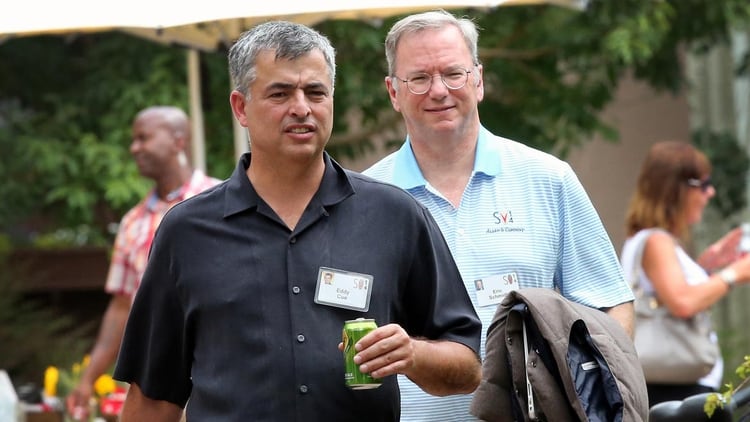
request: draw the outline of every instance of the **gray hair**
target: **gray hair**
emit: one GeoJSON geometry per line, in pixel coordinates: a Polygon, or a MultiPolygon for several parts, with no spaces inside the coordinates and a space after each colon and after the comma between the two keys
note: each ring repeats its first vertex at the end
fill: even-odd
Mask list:
{"type": "Polygon", "coordinates": [[[275,52],[275,59],[281,59],[294,60],[315,50],[321,51],[325,58],[333,87],[335,83],[335,50],[327,38],[313,29],[304,25],[285,21],[271,21],[256,26],[240,35],[239,39],[233,44],[229,51],[228,58],[229,69],[234,89],[248,97],[249,85],[256,79],[256,60],[259,53],[270,50],[275,52]]]}
{"type": "Polygon", "coordinates": [[[457,18],[444,10],[436,10],[412,15],[405,17],[393,25],[388,34],[385,41],[385,49],[388,68],[389,76],[395,76],[395,60],[398,43],[402,36],[419,32],[428,29],[441,29],[451,25],[456,27],[460,30],[472,56],[473,64],[479,65],[478,50],[478,32],[474,23],[470,20],[466,18],[457,18]]]}

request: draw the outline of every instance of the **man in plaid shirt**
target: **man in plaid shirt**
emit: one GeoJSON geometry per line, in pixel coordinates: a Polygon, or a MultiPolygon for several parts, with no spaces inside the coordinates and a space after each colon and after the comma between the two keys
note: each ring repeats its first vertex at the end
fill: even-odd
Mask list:
{"type": "Polygon", "coordinates": [[[85,368],[79,382],[67,399],[68,412],[78,420],[88,420],[88,404],[91,397],[95,380],[109,368],[116,358],[132,302],[145,268],[153,236],[163,216],[173,205],[217,184],[219,180],[205,175],[202,171],[191,168],[187,155],[190,145],[190,125],[187,115],[179,108],[168,106],[153,106],[140,111],[133,122],[130,150],[141,175],[155,181],[155,186],[137,205],[127,212],[121,221],[116,238],[105,288],[112,296],[102,321],[97,339],[92,351],[90,364],[85,368]]]}

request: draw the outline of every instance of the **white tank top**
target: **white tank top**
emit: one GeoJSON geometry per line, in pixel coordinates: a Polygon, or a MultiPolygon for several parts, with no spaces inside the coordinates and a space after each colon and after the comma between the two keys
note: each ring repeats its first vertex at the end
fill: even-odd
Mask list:
{"type": "MultiPolygon", "coordinates": [[[[627,279],[631,286],[640,285],[644,292],[648,294],[653,294],[654,290],[651,280],[647,277],[640,262],[635,263],[638,246],[646,242],[648,236],[661,229],[645,229],[638,232],[626,240],[622,249],[620,261],[627,279]],[[635,279],[633,274],[635,270],[635,279]]],[[[708,273],[696,262],[688,255],[680,245],[676,243],[675,250],[678,260],[686,281],[690,285],[695,285],[707,282],[709,277],[708,273]]],[[[716,389],[720,388],[723,375],[723,360],[720,358],[710,373],[698,381],[698,384],[716,389]]],[[[718,341],[716,333],[712,332],[711,337],[714,342],[718,341]]]]}

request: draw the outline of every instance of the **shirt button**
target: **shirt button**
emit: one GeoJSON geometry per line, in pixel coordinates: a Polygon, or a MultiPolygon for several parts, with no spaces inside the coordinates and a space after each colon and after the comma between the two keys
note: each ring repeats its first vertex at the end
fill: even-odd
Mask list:
{"type": "Polygon", "coordinates": [[[303,394],[306,394],[308,391],[308,386],[304,385],[300,385],[299,388],[299,392],[303,394]]]}
{"type": "Polygon", "coordinates": [[[296,286],[295,285],[292,289],[292,292],[295,294],[299,294],[301,291],[300,287],[296,286]]]}
{"type": "Polygon", "coordinates": [[[461,228],[457,230],[457,233],[462,236],[465,234],[465,230],[461,228]]]}
{"type": "Polygon", "coordinates": [[[305,340],[305,336],[301,334],[298,334],[297,336],[297,340],[299,343],[303,343],[305,340]]]}
{"type": "Polygon", "coordinates": [[[297,240],[296,237],[292,237],[290,240],[291,245],[292,244],[295,244],[297,240]]]}

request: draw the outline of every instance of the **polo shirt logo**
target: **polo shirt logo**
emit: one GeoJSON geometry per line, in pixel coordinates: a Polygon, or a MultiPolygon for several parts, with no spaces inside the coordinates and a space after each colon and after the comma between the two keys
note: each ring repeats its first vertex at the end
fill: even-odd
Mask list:
{"type": "Polygon", "coordinates": [[[509,210],[505,211],[496,211],[492,214],[495,220],[495,224],[506,224],[513,223],[513,219],[512,212],[509,210]]]}
{"type": "Polygon", "coordinates": [[[495,226],[486,229],[486,233],[498,233],[519,232],[523,232],[526,230],[522,227],[518,227],[515,225],[512,213],[509,209],[504,211],[496,211],[492,213],[492,218],[493,216],[495,226]]]}

